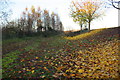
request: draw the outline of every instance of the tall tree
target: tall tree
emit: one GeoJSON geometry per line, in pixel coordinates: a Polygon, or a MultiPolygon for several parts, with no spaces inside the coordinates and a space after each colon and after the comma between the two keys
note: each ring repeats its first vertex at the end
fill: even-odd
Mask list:
{"type": "Polygon", "coordinates": [[[49,30],[48,29],[50,26],[50,18],[49,11],[48,10],[44,10],[43,14],[44,20],[44,26],[45,30],[49,30]]]}
{"type": "Polygon", "coordinates": [[[22,12],[22,16],[21,16],[19,20],[18,18],[18,26],[20,29],[21,30],[26,31],[27,22],[26,17],[26,13],[24,12],[22,12]]]}
{"type": "Polygon", "coordinates": [[[60,18],[58,14],[56,14],[56,22],[55,20],[56,24],[56,30],[60,31],[60,22],[61,22],[60,18]]]}
{"type": "Polygon", "coordinates": [[[36,13],[37,15],[37,20],[36,18],[37,22],[37,28],[38,32],[43,30],[41,29],[43,28],[42,25],[42,19],[41,21],[42,12],[39,6],[36,13]]]}
{"type": "Polygon", "coordinates": [[[59,26],[60,24],[60,31],[61,31],[65,30],[63,29],[63,25],[61,21],[60,22],[59,26]]]}
{"type": "Polygon", "coordinates": [[[52,12],[51,17],[51,21],[52,29],[56,30],[55,29],[55,14],[56,13],[52,12]]]}
{"type": "Polygon", "coordinates": [[[86,18],[84,17],[85,13],[83,13],[82,9],[80,10],[75,12],[71,7],[71,11],[70,14],[72,18],[73,16],[73,21],[78,23],[80,26],[82,31],[83,24],[86,22],[86,18]]]}
{"type": "Polygon", "coordinates": [[[71,8],[72,14],[70,14],[74,17],[72,18],[76,18],[74,19],[80,22],[81,25],[83,22],[87,22],[88,24],[88,29],[90,32],[90,26],[92,21],[95,19],[99,18],[103,13],[102,14],[101,9],[103,5],[103,3],[99,0],[83,0],[85,1],[82,0],[78,1],[74,2],[76,1],[72,1],[72,7],[71,5],[72,10],[71,8]]]}

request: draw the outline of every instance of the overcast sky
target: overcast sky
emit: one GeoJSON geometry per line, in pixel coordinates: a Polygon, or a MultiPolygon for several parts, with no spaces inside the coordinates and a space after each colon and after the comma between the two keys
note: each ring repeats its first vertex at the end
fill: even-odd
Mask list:
{"type": "MultiPolygon", "coordinates": [[[[65,29],[65,30],[74,29],[80,29],[79,25],[77,23],[73,22],[72,18],[69,15],[69,7],[72,0],[11,0],[9,1],[13,2],[12,6],[11,6],[13,13],[12,17],[10,18],[13,19],[19,18],[22,12],[23,11],[24,11],[26,7],[31,8],[32,4],[33,5],[37,8],[39,5],[41,8],[42,9],[46,9],[50,11],[54,11],[58,13],[60,17],[62,22],[65,29]]],[[[118,26],[118,10],[113,8],[111,8],[107,10],[104,17],[103,17],[98,20],[93,21],[91,27],[91,29],[96,29],[106,27],[112,27],[116,26],[114,27],[118,26]]]]}

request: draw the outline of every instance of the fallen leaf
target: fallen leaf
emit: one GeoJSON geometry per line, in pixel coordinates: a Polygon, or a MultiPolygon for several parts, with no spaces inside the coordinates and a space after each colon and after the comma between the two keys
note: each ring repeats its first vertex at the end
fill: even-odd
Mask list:
{"type": "Polygon", "coordinates": [[[85,71],[83,69],[79,69],[78,71],[79,73],[83,73],[85,71]]]}
{"type": "Polygon", "coordinates": [[[30,71],[33,73],[34,73],[34,70],[30,71]]]}
{"type": "Polygon", "coordinates": [[[61,66],[57,68],[58,71],[64,68],[64,66],[61,66]]]}
{"type": "Polygon", "coordinates": [[[70,74],[71,77],[75,76],[75,74],[70,74]]]}
{"type": "Polygon", "coordinates": [[[36,57],[37,60],[39,57],[36,57]]]}

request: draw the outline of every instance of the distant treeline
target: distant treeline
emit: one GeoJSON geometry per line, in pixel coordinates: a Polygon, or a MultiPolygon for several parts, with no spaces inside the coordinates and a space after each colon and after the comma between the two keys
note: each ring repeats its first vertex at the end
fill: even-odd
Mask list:
{"type": "Polygon", "coordinates": [[[32,6],[30,10],[27,8],[25,8],[24,12],[23,10],[22,16],[18,19],[17,20],[8,22],[6,25],[2,27],[2,37],[3,39],[7,39],[16,37],[20,37],[21,39],[21,37],[32,36],[43,35],[41,36],[47,37],[47,36],[61,33],[63,31],[63,27],[62,23],[58,14],[54,12],[51,13],[47,10],[41,10],[39,6],[36,10],[34,6],[32,6]]]}

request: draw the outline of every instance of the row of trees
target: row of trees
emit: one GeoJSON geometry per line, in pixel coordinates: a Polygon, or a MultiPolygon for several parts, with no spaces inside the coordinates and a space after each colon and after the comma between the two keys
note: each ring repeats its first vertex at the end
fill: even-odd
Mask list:
{"type": "MultiPolygon", "coordinates": [[[[3,35],[4,35],[3,37],[7,36],[9,39],[9,37],[13,37],[17,36],[15,37],[19,36],[17,37],[21,36],[19,37],[27,36],[31,36],[35,34],[40,35],[42,34],[42,36],[44,31],[45,35],[45,36],[49,36],[49,31],[50,32],[58,32],[58,33],[63,31],[63,26],[59,16],[57,13],[53,12],[50,13],[49,11],[45,9],[46,10],[41,10],[39,6],[37,9],[33,6],[32,5],[31,9],[25,8],[25,9],[22,13],[20,18],[14,21],[10,21],[6,23],[8,24],[4,25],[6,26],[2,28],[3,35]]],[[[50,35],[53,34],[55,33],[51,33],[50,35]]]]}
{"type": "Polygon", "coordinates": [[[22,30],[30,32],[35,30],[40,31],[55,30],[59,31],[63,31],[63,26],[61,21],[59,15],[53,12],[50,14],[51,13],[47,10],[41,10],[39,6],[37,9],[37,11],[33,5],[30,10],[27,8],[25,10],[22,14],[22,15],[18,22],[20,22],[17,24],[19,24],[22,30]]]}

